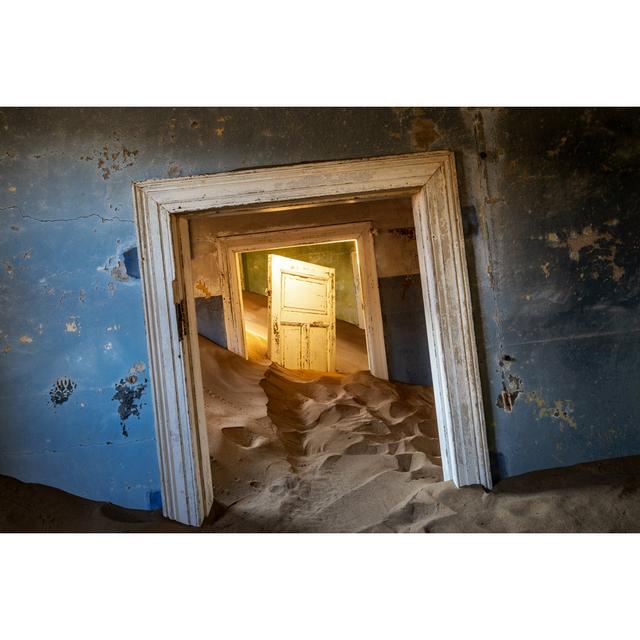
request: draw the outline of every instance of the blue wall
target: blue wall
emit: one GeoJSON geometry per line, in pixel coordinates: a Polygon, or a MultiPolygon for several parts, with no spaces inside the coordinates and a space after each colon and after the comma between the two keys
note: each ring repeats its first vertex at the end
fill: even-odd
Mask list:
{"type": "Polygon", "coordinates": [[[136,245],[130,182],[135,180],[207,173],[247,167],[446,149],[456,153],[487,417],[495,476],[640,452],[638,369],[640,362],[640,279],[637,222],[640,210],[640,118],[637,110],[530,109],[160,109],[0,109],[0,118],[0,438],[0,473],[55,486],[77,494],[142,509],[158,505],[159,479],[140,285],[130,249],[136,245]]]}
{"type": "Polygon", "coordinates": [[[226,332],[224,322],[223,296],[213,296],[209,298],[196,298],[195,301],[198,333],[219,345],[225,348],[227,347],[226,332]]]}
{"type": "Polygon", "coordinates": [[[393,381],[432,386],[432,381],[421,283],[419,273],[403,276],[389,277],[379,279],[379,290],[389,377],[393,381]]]}

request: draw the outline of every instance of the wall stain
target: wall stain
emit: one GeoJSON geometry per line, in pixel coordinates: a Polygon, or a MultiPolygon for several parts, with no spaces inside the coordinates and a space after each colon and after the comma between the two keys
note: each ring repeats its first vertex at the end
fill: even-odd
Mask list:
{"type": "Polygon", "coordinates": [[[414,119],[412,125],[410,133],[413,147],[420,150],[426,150],[430,148],[432,144],[440,138],[440,135],[433,120],[420,117],[414,119]]]}
{"type": "Polygon", "coordinates": [[[604,263],[610,265],[612,279],[617,282],[621,279],[625,272],[625,268],[615,263],[618,247],[622,244],[621,240],[617,239],[608,231],[596,231],[591,225],[587,225],[579,232],[573,230],[561,232],[561,236],[555,232],[547,233],[546,238],[547,243],[554,248],[569,248],[569,258],[574,262],[583,264],[585,267],[579,276],[583,279],[587,273],[596,280],[600,275],[597,267],[604,263]],[[585,257],[585,261],[581,263],[581,257],[585,257]]]}
{"type": "Polygon", "coordinates": [[[65,332],[72,333],[80,333],[80,325],[79,320],[77,316],[70,316],[68,320],[65,324],[65,332]]]}
{"type": "Polygon", "coordinates": [[[209,298],[214,296],[215,294],[212,289],[209,288],[209,284],[205,278],[199,278],[194,284],[194,288],[196,297],[204,297],[209,298]]]}
{"type": "Polygon", "coordinates": [[[573,412],[573,403],[568,400],[556,400],[553,406],[549,406],[543,397],[537,391],[532,391],[525,395],[525,400],[528,404],[532,403],[536,405],[538,409],[538,418],[550,417],[550,418],[561,421],[567,424],[572,428],[577,428],[577,424],[575,420],[571,415],[573,412]]]}
{"type": "Polygon", "coordinates": [[[56,380],[49,393],[51,402],[54,406],[58,406],[64,403],[68,400],[75,389],[76,389],[77,385],[71,378],[63,377],[56,380]]]}
{"type": "Polygon", "coordinates": [[[182,175],[182,170],[181,166],[177,163],[176,162],[172,162],[169,166],[167,172],[169,177],[172,178],[176,178],[182,175]]]}
{"type": "Polygon", "coordinates": [[[119,401],[118,410],[123,437],[128,437],[128,431],[126,427],[127,420],[132,416],[140,417],[140,410],[143,404],[138,402],[141,398],[147,386],[148,380],[145,378],[142,382],[138,382],[139,378],[137,374],[141,372],[145,367],[144,363],[135,363],[130,370],[128,375],[115,384],[115,389],[116,393],[112,396],[112,400],[119,401]]]}
{"type": "MultiPolygon", "coordinates": [[[[117,172],[133,165],[136,157],[139,152],[137,149],[131,150],[124,146],[116,142],[117,143],[105,144],[102,149],[98,154],[97,168],[101,171],[101,176],[105,181],[111,177],[112,172],[117,172]]],[[[81,156],[80,159],[86,161],[90,161],[94,160],[94,156],[81,156]]]]}

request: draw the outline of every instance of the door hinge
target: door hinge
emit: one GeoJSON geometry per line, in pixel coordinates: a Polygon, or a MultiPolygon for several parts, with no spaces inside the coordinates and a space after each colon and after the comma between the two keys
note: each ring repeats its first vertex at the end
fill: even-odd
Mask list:
{"type": "Polygon", "coordinates": [[[182,302],[175,303],[176,315],[176,319],[178,331],[178,337],[180,341],[183,339],[187,332],[187,318],[185,300],[180,301],[182,302]]]}

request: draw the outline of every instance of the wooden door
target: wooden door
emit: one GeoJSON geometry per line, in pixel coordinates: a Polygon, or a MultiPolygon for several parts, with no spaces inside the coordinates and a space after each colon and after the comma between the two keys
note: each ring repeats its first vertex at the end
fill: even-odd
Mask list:
{"type": "Polygon", "coordinates": [[[273,362],[290,369],[311,369],[319,371],[334,371],[336,347],[335,286],[335,269],[329,268],[277,255],[271,253],[268,257],[268,291],[269,329],[268,338],[269,357],[273,362]]]}

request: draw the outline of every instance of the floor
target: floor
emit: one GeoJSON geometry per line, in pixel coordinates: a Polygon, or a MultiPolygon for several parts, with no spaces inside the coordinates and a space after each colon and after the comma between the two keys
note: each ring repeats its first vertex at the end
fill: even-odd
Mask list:
{"type": "MultiPolygon", "coordinates": [[[[379,525],[364,530],[385,532],[406,531],[434,533],[461,532],[640,532],[640,456],[532,473],[500,481],[490,494],[477,486],[457,489],[449,482],[436,482],[424,488],[405,502],[380,507],[388,514],[379,525]]],[[[195,529],[164,519],[160,513],[124,509],[110,504],[86,500],[49,487],[25,483],[0,475],[0,532],[215,532],[221,530],[215,520],[195,529]]],[[[370,499],[379,509],[377,497],[371,494],[370,499]]]]}

